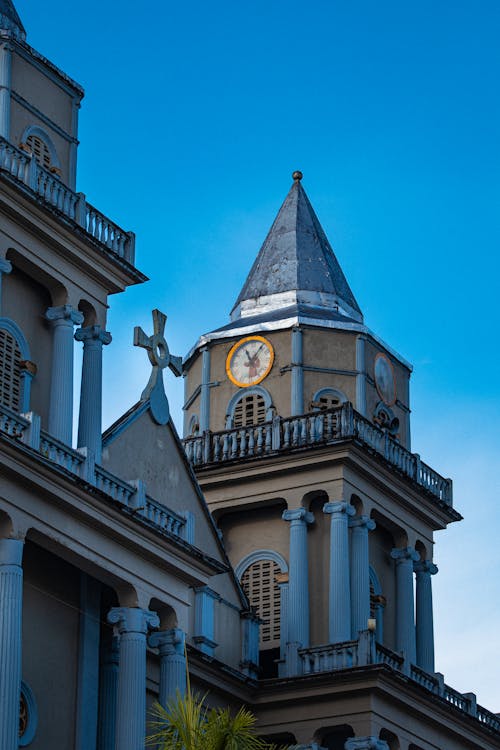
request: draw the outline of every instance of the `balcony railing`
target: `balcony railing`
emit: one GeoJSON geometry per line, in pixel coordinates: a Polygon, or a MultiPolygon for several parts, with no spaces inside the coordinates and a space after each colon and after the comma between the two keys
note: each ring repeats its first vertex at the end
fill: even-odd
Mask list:
{"type": "Polygon", "coordinates": [[[439,696],[460,710],[474,717],[494,731],[500,732],[500,717],[477,704],[473,694],[462,694],[446,684],[441,673],[430,674],[415,665],[407,665],[402,654],[396,653],[376,642],[373,633],[366,631],[360,634],[359,640],[330,645],[318,646],[299,650],[299,663],[302,673],[306,675],[335,671],[375,664],[386,664],[396,671],[403,672],[412,680],[433,694],[439,696]]]}
{"type": "Polygon", "coordinates": [[[192,543],[186,518],[146,495],[143,483],[139,481],[134,484],[127,482],[100,466],[95,465],[90,456],[86,454],[85,449],[76,450],[64,444],[40,429],[40,418],[35,414],[20,415],[2,406],[0,410],[0,432],[30,447],[57,466],[87,482],[103,493],[120,508],[132,512],[145,523],[152,526],[161,533],[171,534],[192,543]]]}
{"type": "Polygon", "coordinates": [[[452,480],[443,477],[422,461],[418,454],[411,453],[385,431],[376,426],[353,409],[352,404],[346,402],[342,406],[289,418],[276,417],[271,421],[256,425],[216,432],[206,431],[203,435],[184,439],[184,445],[188,459],[196,467],[260,457],[287,452],[292,450],[323,446],[344,440],[355,440],[386,460],[390,466],[418,484],[440,501],[452,507],[452,480]]]}
{"type": "Polygon", "coordinates": [[[27,188],[46,203],[83,228],[86,233],[102,244],[109,250],[133,265],[135,261],[135,235],[122,229],[87,202],[84,193],[76,193],[62,183],[60,179],[40,165],[31,154],[16,147],[0,136],[0,171],[8,174],[27,188]]]}

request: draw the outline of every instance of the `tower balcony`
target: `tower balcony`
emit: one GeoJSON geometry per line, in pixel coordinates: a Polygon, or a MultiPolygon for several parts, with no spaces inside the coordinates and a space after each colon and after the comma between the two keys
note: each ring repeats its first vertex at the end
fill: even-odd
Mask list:
{"type": "Polygon", "coordinates": [[[287,418],[277,416],[268,422],[216,432],[207,431],[202,435],[184,439],[184,445],[188,459],[197,470],[241,462],[256,461],[289,453],[298,453],[323,448],[344,442],[351,441],[364,448],[383,461],[388,468],[409,480],[440,504],[449,508],[453,508],[453,497],[452,480],[444,477],[422,461],[419,454],[410,452],[384,430],[378,427],[355,411],[350,402],[338,407],[287,418]]]}
{"type": "Polygon", "coordinates": [[[0,136],[0,178],[14,184],[49,209],[63,221],[68,221],[82,230],[87,237],[98,242],[112,258],[124,260],[133,267],[135,260],[135,236],[133,232],[125,231],[90,204],[83,193],[76,193],[64,184],[57,175],[41,166],[31,154],[14,146],[4,138],[0,136]]]}

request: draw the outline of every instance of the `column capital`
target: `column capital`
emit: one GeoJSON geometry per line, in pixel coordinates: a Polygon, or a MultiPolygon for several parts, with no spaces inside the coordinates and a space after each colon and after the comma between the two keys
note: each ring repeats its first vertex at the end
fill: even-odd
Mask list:
{"type": "Polygon", "coordinates": [[[367,516],[355,516],[349,520],[349,526],[353,528],[366,528],[368,532],[374,530],[376,527],[376,523],[372,519],[367,516]]]}
{"type": "Polygon", "coordinates": [[[4,273],[5,274],[10,274],[12,270],[12,263],[6,259],[0,258],[0,274],[4,273]]]}
{"type": "Polygon", "coordinates": [[[391,558],[395,560],[397,565],[410,562],[416,562],[420,560],[420,554],[410,547],[404,548],[394,548],[391,552],[391,558]]]}
{"type": "Polygon", "coordinates": [[[414,562],[414,572],[418,574],[425,574],[434,575],[438,572],[438,568],[435,564],[428,560],[420,560],[414,562]]]}
{"type": "Polygon", "coordinates": [[[350,738],[345,742],[345,750],[389,750],[389,747],[386,741],[370,736],[366,737],[350,738]]]}
{"type": "Polygon", "coordinates": [[[167,656],[177,654],[183,656],[184,652],[185,634],[183,630],[178,628],[174,628],[164,631],[156,631],[149,636],[148,643],[152,648],[158,648],[161,656],[167,656]]]}
{"type": "Polygon", "coordinates": [[[93,344],[96,348],[102,345],[106,345],[110,343],[112,339],[111,334],[98,325],[94,325],[92,326],[84,327],[77,329],[74,336],[75,340],[84,342],[84,345],[88,346],[93,344]]]}
{"type": "Polygon", "coordinates": [[[120,635],[133,632],[135,633],[146,634],[149,629],[158,627],[160,623],[158,615],[151,611],[139,608],[115,607],[110,610],[107,619],[110,624],[117,625],[120,635]]]}
{"type": "Polygon", "coordinates": [[[328,514],[345,514],[349,517],[355,515],[355,510],[353,506],[346,502],[342,501],[332,501],[324,504],[323,509],[323,513],[328,514]]]}
{"type": "Polygon", "coordinates": [[[24,540],[5,538],[0,540],[0,566],[22,566],[22,558],[24,546],[24,540]]]}
{"type": "Polygon", "coordinates": [[[71,306],[72,305],[65,304],[65,305],[48,308],[45,314],[46,319],[55,324],[63,324],[69,326],[77,325],[83,323],[84,317],[82,313],[71,306]]]}
{"type": "Polygon", "coordinates": [[[286,521],[297,522],[297,521],[302,522],[306,524],[312,524],[314,521],[314,515],[306,510],[305,508],[298,508],[296,509],[288,509],[284,511],[282,515],[282,519],[286,521]]]}

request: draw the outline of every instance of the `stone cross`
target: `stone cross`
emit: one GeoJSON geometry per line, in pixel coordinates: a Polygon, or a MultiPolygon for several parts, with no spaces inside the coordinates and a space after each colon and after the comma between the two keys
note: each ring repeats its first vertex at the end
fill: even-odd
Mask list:
{"type": "Polygon", "coordinates": [[[162,370],[169,367],[176,376],[182,375],[182,358],[171,355],[164,334],[165,324],[168,317],[156,308],[152,311],[153,321],[153,336],[148,336],[139,325],[134,328],[134,345],[146,349],[152,367],[152,371],[148,383],[141,396],[141,401],[149,400],[152,414],[156,422],[163,425],[167,423],[170,415],[168,402],[164,388],[162,370]]]}

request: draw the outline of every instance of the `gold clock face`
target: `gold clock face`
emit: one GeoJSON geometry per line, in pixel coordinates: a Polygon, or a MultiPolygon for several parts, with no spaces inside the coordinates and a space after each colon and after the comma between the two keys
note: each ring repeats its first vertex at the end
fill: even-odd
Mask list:
{"type": "Polygon", "coordinates": [[[226,371],[230,380],[238,387],[248,387],[260,383],[268,374],[272,367],[274,359],[274,351],[270,342],[262,336],[249,336],[236,342],[229,352],[226,361],[226,371]]]}

